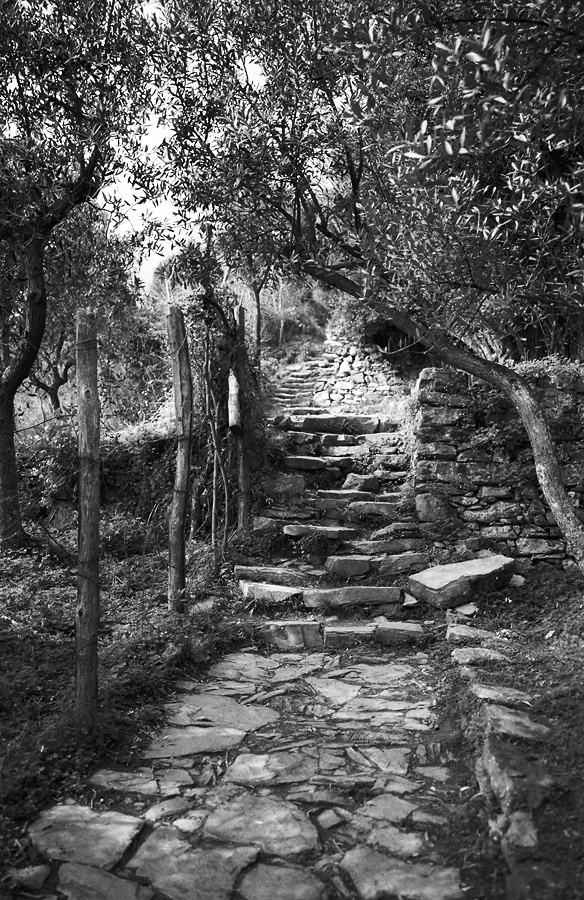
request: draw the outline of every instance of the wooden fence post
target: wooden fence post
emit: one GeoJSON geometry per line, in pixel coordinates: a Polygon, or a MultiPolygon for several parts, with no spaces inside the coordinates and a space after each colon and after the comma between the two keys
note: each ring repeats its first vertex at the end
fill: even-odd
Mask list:
{"type": "Polygon", "coordinates": [[[188,505],[192,436],[193,412],[193,398],[191,369],[183,313],[178,307],[170,306],[167,316],[167,328],[172,367],[177,436],[178,440],[174,486],[169,514],[169,549],[168,602],[169,610],[176,612],[183,612],[186,595],[186,521],[188,505]]]}
{"type": "Polygon", "coordinates": [[[237,531],[241,533],[246,531],[249,525],[250,497],[250,479],[248,442],[247,438],[248,424],[246,417],[249,412],[249,405],[246,401],[245,390],[247,371],[247,360],[245,338],[245,309],[240,305],[237,312],[237,331],[234,355],[234,375],[235,383],[238,387],[237,400],[237,408],[239,415],[238,425],[232,429],[236,442],[238,457],[238,508],[237,531]]]}
{"type": "Polygon", "coordinates": [[[92,729],[96,722],[98,695],[98,661],[97,638],[100,612],[99,579],[100,460],[100,409],[97,373],[97,319],[94,311],[80,309],[77,313],[76,354],[77,360],[78,424],[78,459],[79,463],[78,492],[78,578],[76,621],[76,686],[75,721],[78,734],[92,729]]]}

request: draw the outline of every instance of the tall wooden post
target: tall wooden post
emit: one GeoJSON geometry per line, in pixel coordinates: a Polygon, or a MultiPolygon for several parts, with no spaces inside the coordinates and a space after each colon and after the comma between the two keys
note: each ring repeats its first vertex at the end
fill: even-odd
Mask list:
{"type": "Polygon", "coordinates": [[[247,359],[245,339],[245,311],[243,306],[239,306],[237,320],[237,333],[234,357],[234,381],[238,388],[237,394],[238,402],[239,421],[232,430],[235,437],[238,454],[238,509],[237,532],[243,532],[247,529],[249,524],[250,492],[249,454],[247,438],[246,415],[248,411],[245,394],[245,389],[247,370],[247,359]]]}
{"type": "Polygon", "coordinates": [[[99,582],[100,454],[100,409],[97,372],[97,322],[95,311],[79,309],[77,315],[77,334],[76,338],[78,409],[78,456],[79,460],[78,495],[78,586],[76,620],[76,689],[75,720],[78,734],[92,729],[96,722],[98,694],[98,661],[97,640],[100,610],[99,582]]]}
{"type": "Polygon", "coordinates": [[[170,306],[167,317],[167,328],[172,367],[177,436],[178,440],[174,487],[169,515],[169,536],[168,606],[170,611],[183,612],[186,592],[186,522],[188,505],[192,436],[193,412],[192,379],[190,361],[183,314],[177,307],[170,306]]]}

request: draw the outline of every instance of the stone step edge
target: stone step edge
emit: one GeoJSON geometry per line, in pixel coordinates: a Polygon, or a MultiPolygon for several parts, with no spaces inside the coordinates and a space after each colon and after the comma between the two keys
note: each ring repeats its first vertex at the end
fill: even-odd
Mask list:
{"type": "MultiPolygon", "coordinates": [[[[472,733],[478,752],[475,758],[475,774],[482,794],[495,799],[501,812],[497,819],[497,826],[501,836],[501,848],[509,873],[508,882],[512,881],[515,872],[521,883],[523,866],[528,862],[531,871],[537,879],[540,865],[542,883],[549,883],[549,864],[539,862],[539,840],[533,824],[532,813],[543,801],[555,783],[543,762],[541,755],[534,754],[531,741],[521,741],[508,744],[503,738],[492,731],[487,711],[492,704],[489,700],[477,699],[476,694],[473,699],[478,703],[477,711],[467,725],[467,730],[472,733]],[[504,749],[497,759],[496,749],[497,743],[504,749]],[[524,846],[526,837],[534,841],[530,847],[524,846]],[[521,772],[521,761],[523,757],[525,769],[521,772]],[[537,802],[531,798],[538,794],[537,802]],[[478,742],[474,736],[479,733],[478,742]],[[526,791],[526,785],[532,786],[526,791]]],[[[472,667],[460,665],[459,670],[467,685],[469,695],[478,676],[472,667]]],[[[501,702],[498,704],[514,712],[515,707],[501,702]]],[[[559,882],[562,875],[556,867],[559,882]]]]}
{"type": "Polygon", "coordinates": [[[298,619],[268,620],[262,623],[253,623],[252,628],[255,635],[269,646],[285,650],[307,649],[312,650],[324,647],[334,647],[351,640],[373,641],[386,645],[418,644],[425,641],[428,634],[420,624],[411,622],[363,623],[359,622],[329,623],[312,619],[298,619]]]}

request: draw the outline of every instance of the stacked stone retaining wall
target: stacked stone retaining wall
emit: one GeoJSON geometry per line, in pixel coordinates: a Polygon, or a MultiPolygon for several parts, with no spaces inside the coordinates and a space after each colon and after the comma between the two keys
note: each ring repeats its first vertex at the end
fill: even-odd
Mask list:
{"type": "Polygon", "coordinates": [[[409,404],[413,380],[401,377],[388,359],[375,347],[353,344],[340,340],[329,338],[325,343],[323,358],[330,363],[330,371],[319,381],[315,384],[314,404],[325,408],[329,406],[355,412],[368,412],[372,410],[389,413],[394,412],[399,420],[403,417],[405,408],[409,404]]]}
{"type": "MultiPolygon", "coordinates": [[[[446,532],[460,540],[472,540],[474,547],[490,548],[522,557],[568,560],[566,545],[538,486],[531,450],[525,432],[516,412],[499,392],[455,370],[430,368],[422,371],[414,392],[414,466],[417,515],[429,533],[442,534],[446,532]]],[[[559,451],[565,482],[575,506],[584,521],[584,381],[576,376],[567,377],[559,384],[546,374],[530,380],[547,414],[559,451]]]]}

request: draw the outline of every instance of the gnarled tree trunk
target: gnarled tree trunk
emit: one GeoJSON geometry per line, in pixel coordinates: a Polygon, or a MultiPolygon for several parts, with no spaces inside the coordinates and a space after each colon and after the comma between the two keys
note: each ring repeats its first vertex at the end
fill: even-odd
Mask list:
{"type": "Polygon", "coordinates": [[[28,375],[37,356],[44,334],[46,319],[46,290],[44,274],[44,237],[33,237],[28,240],[22,252],[22,260],[28,283],[24,331],[17,346],[6,363],[0,375],[0,550],[17,549],[22,543],[24,534],[22,524],[18,494],[18,477],[15,445],[14,402],[17,390],[28,375]]]}

